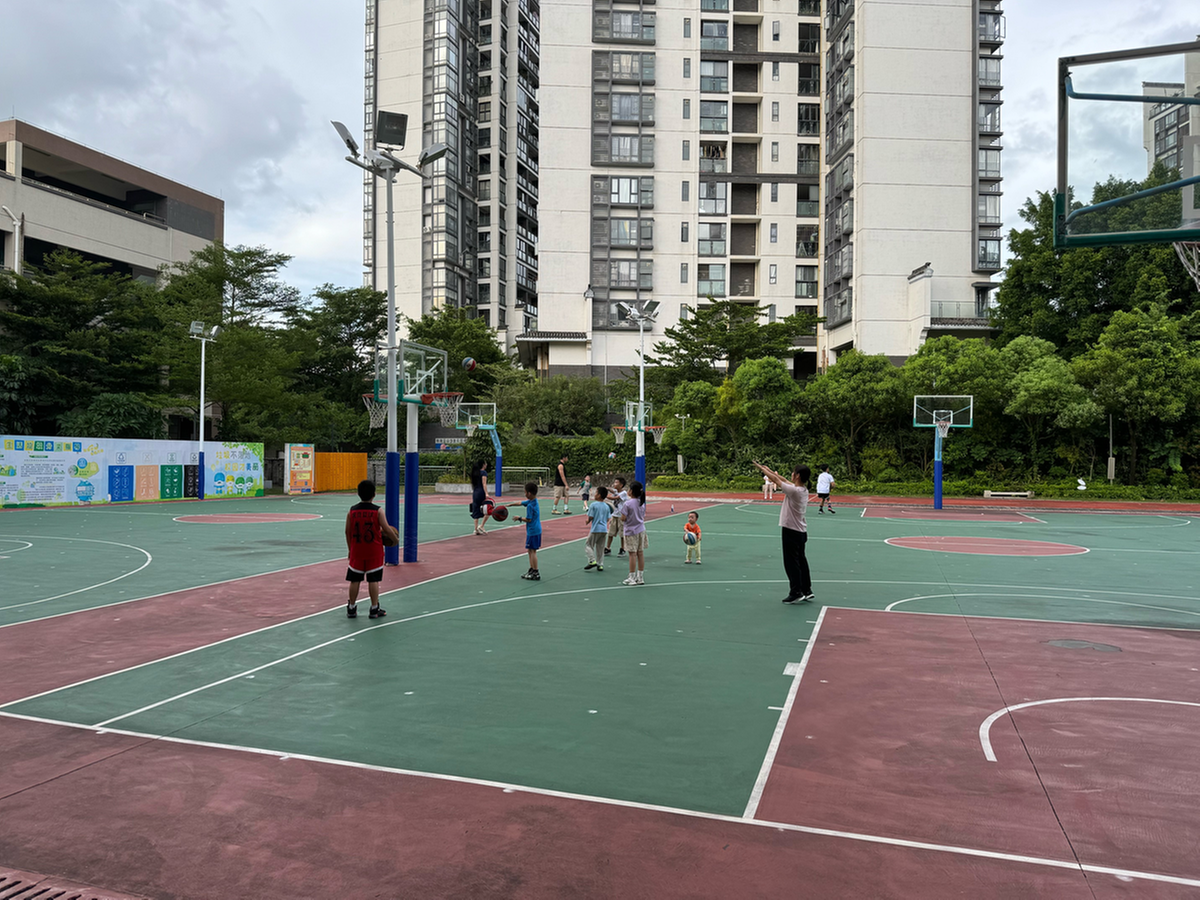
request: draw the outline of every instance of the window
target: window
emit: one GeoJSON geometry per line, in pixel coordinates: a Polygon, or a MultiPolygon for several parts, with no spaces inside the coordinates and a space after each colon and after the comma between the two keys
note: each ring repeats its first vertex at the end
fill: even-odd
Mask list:
{"type": "Polygon", "coordinates": [[[797,174],[804,175],[818,175],[820,167],[819,145],[802,143],[797,147],[797,174]]]}
{"type": "Polygon", "coordinates": [[[978,220],[980,225],[1001,225],[1000,197],[998,194],[983,194],[978,196],[978,220]]]}
{"type": "Polygon", "coordinates": [[[593,164],[613,163],[611,164],[652,164],[654,160],[654,139],[652,135],[611,135],[598,137],[593,144],[593,164]]]}
{"type": "Polygon", "coordinates": [[[651,12],[614,12],[608,14],[600,13],[596,14],[594,20],[594,37],[602,40],[606,39],[653,42],[655,38],[655,14],[651,12]]]}
{"type": "Polygon", "coordinates": [[[478,102],[478,112],[477,121],[480,123],[486,123],[491,121],[491,112],[492,104],[490,100],[486,101],[482,100],[478,102]]]}
{"type": "Polygon", "coordinates": [[[979,249],[979,263],[978,267],[981,269],[1000,269],[1000,240],[981,240],[978,241],[979,249]]]}
{"type": "Polygon", "coordinates": [[[778,279],[777,276],[777,272],[778,268],[776,264],[769,264],[768,277],[769,284],[776,284],[778,279]]]}
{"type": "MultiPolygon", "coordinates": [[[[635,206],[640,205],[647,208],[653,207],[653,177],[612,177],[609,183],[609,204],[613,206],[635,206]]],[[[603,191],[604,178],[600,182],[603,191]]]]}
{"type": "Polygon", "coordinates": [[[682,100],[682,118],[686,120],[691,118],[691,101],[688,97],[682,100]]]}
{"type": "Polygon", "coordinates": [[[728,133],[728,101],[712,101],[700,100],[700,132],[705,133],[728,133]]]}
{"type": "Polygon", "coordinates": [[[698,226],[698,255],[703,257],[726,256],[726,223],[710,222],[700,222],[698,226]]]}
{"type": "MultiPolygon", "coordinates": [[[[637,123],[641,119],[642,109],[642,96],[638,94],[626,93],[614,93],[608,96],[611,108],[611,121],[616,122],[637,123]]],[[[604,95],[595,97],[596,102],[601,103],[604,95]]]]}
{"type": "Polygon", "coordinates": [[[797,225],[796,236],[796,258],[817,258],[818,252],[820,235],[818,225],[797,225]]]}
{"type": "Polygon", "coordinates": [[[808,104],[802,103],[798,105],[797,135],[820,135],[820,106],[816,104],[808,104]]]}
{"type": "Polygon", "coordinates": [[[779,142],[771,142],[770,156],[772,162],[779,162],[779,142]]]}
{"type": "Polygon", "coordinates": [[[978,173],[980,177],[991,178],[999,178],[1001,175],[1000,160],[1000,150],[992,149],[980,149],[978,152],[978,173]]]}
{"type": "Polygon", "coordinates": [[[648,260],[609,260],[609,287],[634,289],[641,288],[648,289],[652,288],[652,262],[648,260]]]}
{"type": "Polygon", "coordinates": [[[780,63],[776,61],[777,62],[772,62],[771,77],[773,81],[780,81],[780,63]]]}
{"type": "Polygon", "coordinates": [[[699,193],[699,213],[704,214],[725,215],[727,211],[727,199],[728,183],[719,183],[701,182],[699,193]]]}
{"type": "Polygon", "coordinates": [[[683,58],[683,77],[688,80],[691,76],[691,58],[683,58]]]}
{"type": "Polygon", "coordinates": [[[795,275],[795,298],[817,298],[817,266],[796,266],[795,275]]]}
{"type": "Polygon", "coordinates": [[[779,183],[771,183],[770,188],[770,202],[774,203],[778,203],[779,187],[779,183]]]}
{"type": "MultiPolygon", "coordinates": [[[[687,284],[689,279],[689,266],[686,262],[680,264],[680,284],[687,284]]],[[[686,309],[686,306],[681,308],[686,309]]]]}
{"type": "Polygon", "coordinates": [[[681,242],[686,243],[689,241],[689,223],[685,221],[681,223],[681,242]]]}
{"type": "Polygon", "coordinates": [[[796,213],[797,217],[819,217],[819,187],[815,184],[802,184],[797,186],[797,204],[796,213]]]}
{"type": "Polygon", "coordinates": [[[701,21],[700,46],[701,50],[728,50],[728,23],[719,21],[701,21]]]}
{"type": "Polygon", "coordinates": [[[781,34],[781,25],[780,21],[773,21],[772,26],[772,40],[779,43],[781,34]]]}
{"type": "Polygon", "coordinates": [[[725,264],[697,264],[697,296],[703,296],[722,297],[726,296],[725,264]]]}
{"type": "Polygon", "coordinates": [[[680,304],[680,308],[679,321],[688,321],[690,314],[690,308],[685,304],[680,304]]]}
{"type": "Polygon", "coordinates": [[[990,133],[996,133],[1001,131],[1000,105],[993,103],[980,103],[978,107],[978,127],[981,132],[990,133]]]}
{"type": "Polygon", "coordinates": [[[812,95],[819,95],[821,79],[819,63],[799,63],[798,68],[799,79],[798,86],[798,94],[807,96],[812,95]]]}
{"type": "Polygon", "coordinates": [[[691,18],[685,17],[683,21],[683,38],[691,38],[691,18]]]}
{"type": "Polygon", "coordinates": [[[780,105],[778,101],[773,101],[771,107],[771,122],[780,122],[780,105]]]}
{"type": "Polygon", "coordinates": [[[653,53],[612,53],[610,54],[595,54],[593,64],[594,75],[600,80],[611,80],[615,82],[637,82],[649,84],[654,82],[654,73],[655,57],[653,53]]]}
{"type": "Polygon", "coordinates": [[[700,88],[702,92],[709,92],[728,93],[728,71],[729,63],[725,61],[708,61],[702,60],[700,64],[700,88]]]}
{"type": "Polygon", "coordinates": [[[681,184],[681,201],[688,202],[690,195],[690,181],[683,181],[681,184]]]}
{"type": "Polygon", "coordinates": [[[802,23],[798,25],[798,42],[797,53],[815,54],[819,52],[820,40],[820,25],[812,23],[802,23]]]}
{"type": "Polygon", "coordinates": [[[621,218],[609,220],[609,245],[613,247],[652,247],[653,241],[653,219],[643,219],[621,218]]]}
{"type": "Polygon", "coordinates": [[[777,223],[770,223],[769,228],[769,243],[778,243],[778,227],[777,223]]]}
{"type": "Polygon", "coordinates": [[[1001,61],[997,58],[982,57],[978,61],[978,76],[979,84],[983,86],[996,87],[1001,85],[1001,61]]]}
{"type": "Polygon", "coordinates": [[[690,140],[684,140],[682,143],[682,160],[686,161],[690,159],[690,140]]]}

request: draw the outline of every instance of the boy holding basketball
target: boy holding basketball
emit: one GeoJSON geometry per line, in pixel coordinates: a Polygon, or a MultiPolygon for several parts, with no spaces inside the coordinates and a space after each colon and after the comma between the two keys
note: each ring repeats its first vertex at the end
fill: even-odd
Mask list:
{"type": "Polygon", "coordinates": [[[685,564],[693,563],[693,553],[696,565],[701,563],[701,530],[698,524],[698,512],[693,511],[689,513],[684,529],[684,540],[686,548],[685,564]]]}
{"type": "Polygon", "coordinates": [[[538,487],[537,483],[532,481],[525,484],[525,494],[527,499],[521,502],[526,512],[526,516],[515,516],[513,521],[526,523],[526,545],[530,566],[528,572],[522,575],[522,579],[534,581],[540,581],[540,574],[538,568],[537,551],[540,547],[542,534],[542,528],[540,520],[540,512],[537,497],[538,487]]]}
{"type": "Polygon", "coordinates": [[[361,583],[366,580],[370,599],[369,619],[375,619],[387,615],[379,604],[379,588],[383,575],[385,534],[393,547],[399,542],[398,533],[387,522],[383,510],[371,502],[376,493],[376,486],[369,480],[363,480],[358,484],[357,492],[361,502],[351,507],[346,517],[345,532],[349,558],[346,579],[349,583],[347,618],[357,618],[357,601],[361,583]]]}
{"type": "Polygon", "coordinates": [[[620,536],[618,556],[625,555],[625,540],[623,523],[618,513],[621,505],[628,499],[628,494],[625,489],[627,484],[623,477],[617,476],[613,481],[612,489],[616,496],[611,517],[608,524],[608,534],[607,541],[604,551],[605,556],[611,554],[611,547],[614,537],[620,536]]]}

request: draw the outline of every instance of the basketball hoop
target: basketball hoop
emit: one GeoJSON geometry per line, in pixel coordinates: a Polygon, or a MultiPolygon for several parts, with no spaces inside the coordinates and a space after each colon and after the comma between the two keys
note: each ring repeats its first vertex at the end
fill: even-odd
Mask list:
{"type": "Polygon", "coordinates": [[[468,438],[473,437],[477,429],[477,425],[467,425],[464,429],[468,438]]]}
{"type": "Polygon", "coordinates": [[[645,430],[651,433],[656,444],[661,445],[663,440],[663,436],[667,426],[647,426],[645,430]]]}
{"type": "Polygon", "coordinates": [[[937,430],[939,438],[944,439],[947,437],[952,423],[952,413],[935,412],[934,419],[934,425],[937,430]]]}
{"type": "Polygon", "coordinates": [[[388,406],[386,401],[377,400],[373,393],[366,393],[362,395],[364,403],[369,414],[369,429],[376,429],[384,426],[386,422],[388,406]]]}
{"type": "Polygon", "coordinates": [[[421,395],[421,401],[425,406],[435,408],[444,427],[455,427],[457,423],[459,406],[464,395],[460,392],[436,392],[421,395]]]}
{"type": "Polygon", "coordinates": [[[1175,242],[1174,247],[1182,263],[1200,290],[1200,242],[1175,242]]]}
{"type": "Polygon", "coordinates": [[[627,429],[625,426],[613,426],[612,429],[616,444],[623,445],[627,429]]]}

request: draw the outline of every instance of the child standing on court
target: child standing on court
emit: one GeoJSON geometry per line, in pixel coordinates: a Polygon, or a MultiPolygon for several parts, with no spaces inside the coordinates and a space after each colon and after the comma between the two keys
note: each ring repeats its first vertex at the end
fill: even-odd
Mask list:
{"type": "Polygon", "coordinates": [[[358,485],[357,492],[361,502],[352,506],[346,517],[345,534],[348,550],[348,566],[346,579],[349,583],[347,618],[357,618],[357,601],[361,583],[366,580],[370,599],[369,619],[377,619],[387,614],[379,605],[379,587],[383,576],[384,558],[383,534],[387,534],[398,543],[398,533],[387,523],[382,509],[371,502],[376,493],[376,486],[369,480],[363,480],[358,485]]]}
{"type": "Polygon", "coordinates": [[[540,547],[542,534],[542,528],[540,520],[540,512],[537,497],[538,485],[533,481],[525,483],[525,494],[527,499],[521,503],[527,513],[524,517],[518,516],[514,517],[515,522],[526,522],[526,547],[530,564],[528,572],[522,575],[522,579],[534,581],[540,581],[540,574],[538,568],[537,551],[540,547]]]}
{"type": "Polygon", "coordinates": [[[698,512],[693,511],[688,514],[687,522],[684,527],[685,535],[684,539],[686,548],[686,554],[685,563],[689,564],[693,562],[693,553],[696,565],[701,563],[701,542],[702,534],[698,522],[698,512]],[[694,537],[694,542],[688,540],[689,535],[694,537]]]}
{"type": "Polygon", "coordinates": [[[592,489],[591,484],[590,473],[586,475],[581,488],[581,498],[586,512],[590,499],[592,489]]]}
{"type": "Polygon", "coordinates": [[[589,535],[585,546],[585,550],[588,560],[585,570],[595,569],[603,572],[603,556],[605,539],[608,531],[608,525],[612,510],[606,501],[607,489],[601,486],[596,489],[596,499],[587,508],[587,513],[589,525],[589,535]]]}
{"type": "Polygon", "coordinates": [[[629,576],[622,583],[628,585],[644,585],[644,551],[646,544],[644,509],[645,500],[643,484],[635,480],[629,487],[629,498],[620,506],[620,516],[624,526],[625,546],[629,555],[629,576]]]}
{"type": "Polygon", "coordinates": [[[824,514],[826,503],[828,503],[830,514],[836,514],[832,506],[831,493],[831,489],[836,483],[829,471],[829,465],[825,464],[820,466],[820,473],[817,478],[817,494],[820,502],[818,510],[819,514],[824,514]]]}
{"type": "Polygon", "coordinates": [[[613,514],[609,521],[607,542],[604,551],[605,555],[611,554],[611,547],[614,537],[619,535],[620,539],[618,556],[624,555],[626,549],[623,523],[619,514],[621,505],[627,500],[629,496],[625,489],[627,483],[623,477],[617,476],[613,482],[613,490],[616,494],[613,506],[613,514]]]}

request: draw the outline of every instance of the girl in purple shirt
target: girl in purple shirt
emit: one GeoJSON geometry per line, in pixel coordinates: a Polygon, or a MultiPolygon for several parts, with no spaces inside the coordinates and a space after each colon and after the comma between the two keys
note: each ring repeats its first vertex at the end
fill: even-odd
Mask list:
{"type": "Polygon", "coordinates": [[[644,551],[647,539],[644,514],[645,498],[644,486],[639,482],[635,481],[629,485],[628,491],[630,496],[620,507],[619,514],[624,525],[625,545],[629,559],[629,577],[621,583],[628,585],[644,585],[644,551]]]}

